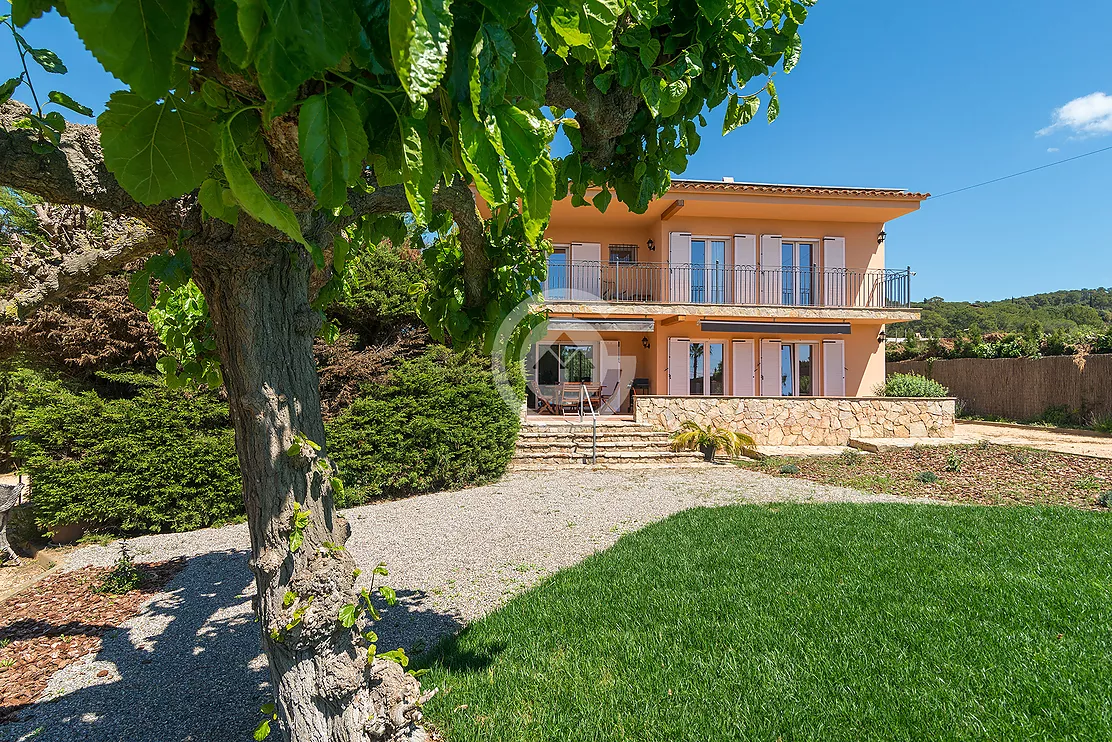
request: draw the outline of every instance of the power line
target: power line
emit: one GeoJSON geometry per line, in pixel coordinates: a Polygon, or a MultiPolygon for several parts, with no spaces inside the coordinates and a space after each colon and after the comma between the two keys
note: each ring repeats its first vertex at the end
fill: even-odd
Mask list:
{"type": "Polygon", "coordinates": [[[1040,166],[982,182],[939,194],[930,196],[928,200],[933,200],[987,185],[999,182],[1069,162],[1093,155],[1112,150],[1112,146],[1104,148],[1057,161],[1040,166]]]}

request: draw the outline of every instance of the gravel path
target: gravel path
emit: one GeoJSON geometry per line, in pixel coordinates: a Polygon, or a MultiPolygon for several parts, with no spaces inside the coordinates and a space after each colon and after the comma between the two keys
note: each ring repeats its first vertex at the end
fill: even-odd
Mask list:
{"type": "MultiPolygon", "coordinates": [[[[382,647],[421,648],[494,609],[544,576],[609,546],[623,534],[687,508],[740,502],[797,501],[907,502],[906,498],[879,496],[800,480],[782,479],[725,466],[692,469],[596,470],[516,473],[487,486],[365,506],[343,512],[353,527],[348,547],[364,570],[385,560],[400,601],[376,627],[382,647]]],[[[247,566],[247,529],[243,524],[182,534],[146,536],[128,541],[136,561],[158,561],[181,556],[192,557],[184,570],[132,620],[104,640],[101,651],[54,675],[40,703],[22,714],[20,721],[0,727],[0,740],[162,742],[248,739],[259,718],[255,711],[266,699],[268,679],[249,602],[254,589],[247,566]]],[[[85,547],[70,556],[65,569],[114,563],[119,545],[85,547]]]]}

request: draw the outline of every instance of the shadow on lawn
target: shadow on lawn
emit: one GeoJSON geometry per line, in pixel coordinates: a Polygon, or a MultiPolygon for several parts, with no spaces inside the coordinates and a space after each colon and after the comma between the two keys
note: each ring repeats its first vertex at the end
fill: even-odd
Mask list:
{"type": "MultiPolygon", "coordinates": [[[[70,666],[53,679],[51,691],[79,685],[88,686],[21,709],[15,721],[0,726],[0,742],[32,739],[37,742],[80,740],[87,742],[195,742],[223,740],[249,740],[261,717],[259,707],[269,701],[269,675],[251,605],[253,585],[245,551],[229,551],[196,556],[128,626],[108,632],[97,655],[70,666]]],[[[461,626],[457,619],[424,607],[424,593],[399,590],[399,602],[375,627],[381,647],[432,645],[461,626]]]]}

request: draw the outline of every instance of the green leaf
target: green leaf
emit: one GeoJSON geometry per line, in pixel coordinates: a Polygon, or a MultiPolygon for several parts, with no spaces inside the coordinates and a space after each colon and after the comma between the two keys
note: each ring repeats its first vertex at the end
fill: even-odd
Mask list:
{"type": "Polygon", "coordinates": [[[205,214],[213,218],[219,219],[235,225],[238,219],[239,208],[235,205],[234,197],[230,205],[225,197],[225,193],[230,193],[215,179],[209,178],[202,183],[198,194],[198,200],[205,214]]]}
{"type": "Polygon", "coordinates": [[[56,53],[48,49],[28,49],[30,55],[46,72],[54,74],[65,74],[68,70],[56,53]]]}
{"type": "Polygon", "coordinates": [[[268,719],[261,722],[253,733],[253,739],[257,742],[261,742],[269,736],[270,732],[270,720],[268,719]]]}
{"type": "MultiPolygon", "coordinates": [[[[288,608],[293,605],[296,599],[296,594],[291,591],[287,590],[284,595],[282,604],[283,608],[288,608]]],[[[262,713],[266,713],[265,708],[262,713]]]]}
{"type": "Polygon", "coordinates": [[[143,312],[149,312],[153,304],[153,300],[150,285],[151,275],[149,271],[145,270],[133,272],[129,278],[128,298],[136,308],[143,312]]]}
{"type": "Polygon", "coordinates": [[[50,11],[57,3],[53,0],[13,0],[12,5],[12,19],[16,26],[21,27],[25,26],[32,20],[40,17],[45,13],[50,11]]]}
{"type": "Polygon", "coordinates": [[[698,0],[697,3],[701,12],[709,21],[714,22],[718,20],[724,13],[727,7],[727,0],[698,0]]]}
{"type": "Polygon", "coordinates": [[[225,126],[221,135],[221,161],[229,187],[241,207],[253,218],[282,232],[292,240],[311,250],[304,238],[296,218],[289,206],[274,199],[264,192],[251,175],[239,154],[229,129],[225,126]]]}
{"type": "Polygon", "coordinates": [[[396,604],[397,599],[395,591],[390,587],[383,585],[378,588],[380,593],[388,605],[392,606],[396,604]]]}
{"type": "Polygon", "coordinates": [[[212,122],[209,117],[174,99],[154,104],[130,92],[118,91],[110,97],[106,110],[97,119],[106,165],[129,194],[146,205],[181,196],[197,187],[211,170],[216,160],[216,146],[212,122]]]}
{"type": "Polygon", "coordinates": [[[390,44],[395,70],[405,91],[411,100],[416,101],[433,92],[439,84],[445,70],[453,21],[450,9],[451,0],[390,0],[389,29],[390,44]]]}
{"type": "Polygon", "coordinates": [[[397,663],[404,667],[408,666],[409,660],[403,649],[399,648],[400,649],[393,650],[377,655],[377,658],[389,660],[397,663]]]}
{"type": "Polygon", "coordinates": [[[612,198],[610,190],[605,188],[593,197],[592,202],[594,205],[600,212],[605,213],[606,210],[612,198]]]}
{"type": "Polygon", "coordinates": [[[532,112],[507,105],[495,107],[494,112],[501,138],[502,152],[509,175],[519,190],[524,191],[532,177],[532,169],[546,153],[554,131],[551,123],[532,112]]]}
{"type": "Polygon", "coordinates": [[[506,89],[509,96],[539,107],[544,102],[548,78],[548,72],[544,62],[543,52],[533,23],[527,19],[510,29],[510,34],[515,52],[514,60],[510,69],[506,89]]]}
{"type": "Polygon", "coordinates": [[[16,77],[8,80],[0,86],[0,104],[7,102],[11,97],[16,89],[22,81],[22,77],[16,77]]]}
{"type": "Polygon", "coordinates": [[[798,63],[801,55],[802,39],[797,32],[791,39],[787,48],[784,53],[783,68],[785,73],[789,73],[798,63]]]}
{"type": "Polygon", "coordinates": [[[507,27],[528,16],[529,12],[535,4],[535,0],[478,0],[484,7],[492,12],[497,20],[507,27]]]}
{"type": "Polygon", "coordinates": [[[509,74],[514,62],[515,47],[508,33],[502,26],[494,24],[484,24],[477,32],[473,43],[469,60],[469,85],[472,109],[476,118],[483,118],[487,110],[504,102],[509,74]]]}
{"type": "MultiPolygon", "coordinates": [[[[251,52],[240,28],[239,21],[240,7],[235,0],[215,0],[214,5],[215,13],[214,28],[220,41],[220,50],[236,65],[240,67],[246,67],[251,58],[251,52]]],[[[254,4],[260,14],[262,13],[261,2],[254,4]]]]}
{"type": "Polygon", "coordinates": [[[372,575],[383,576],[389,576],[389,572],[386,566],[386,562],[381,562],[372,570],[372,575]]]}
{"type": "Polygon", "coordinates": [[[620,0],[583,0],[582,6],[587,26],[599,64],[605,67],[611,55],[613,46],[613,35],[618,18],[622,10],[620,0]]]}
{"type": "MultiPolygon", "coordinates": [[[[52,102],[88,117],[93,116],[93,110],[90,108],[79,103],[65,93],[58,91],[50,91],[47,98],[52,102]]],[[[0,95],[2,95],[2,90],[0,90],[0,95]]]]}
{"type": "Polygon", "coordinates": [[[739,126],[749,123],[756,115],[760,107],[760,99],[755,96],[743,98],[733,93],[730,97],[723,123],[723,135],[728,134],[739,126]]]}
{"type": "Polygon", "coordinates": [[[135,94],[149,100],[156,100],[170,90],[176,56],[183,46],[193,7],[193,0],[70,0],[66,5],[67,14],[88,49],[106,69],[128,85],[135,94]]]}
{"type": "Polygon", "coordinates": [[[337,208],[347,202],[347,188],[357,182],[363,172],[363,162],[368,150],[368,143],[359,112],[349,93],[342,88],[334,87],[325,93],[312,96],[301,105],[298,128],[300,152],[305,165],[307,179],[321,206],[325,208],[337,208]]]}
{"type": "Polygon", "coordinates": [[[550,215],[551,209],[555,194],[555,169],[549,157],[542,157],[533,171],[533,176],[523,193],[526,240],[532,244],[540,235],[550,215]]]}
{"type": "Polygon", "coordinates": [[[639,56],[642,64],[647,70],[652,68],[656,61],[661,51],[661,44],[659,40],[655,38],[649,38],[646,42],[639,47],[639,56]]]}
{"type": "Polygon", "coordinates": [[[772,80],[770,79],[767,84],[767,88],[770,96],[767,112],[767,120],[770,124],[774,122],[778,116],[780,111],[780,105],[776,89],[772,80]]]}
{"type": "MultiPolygon", "coordinates": [[[[490,206],[499,206],[505,204],[508,200],[506,179],[497,150],[492,142],[490,133],[475,117],[469,106],[460,106],[459,136],[462,156],[466,168],[473,178],[479,194],[490,206]]],[[[496,130],[492,133],[497,136],[496,130]]]]}
{"type": "Polygon", "coordinates": [[[402,128],[403,166],[404,186],[406,195],[414,217],[419,224],[427,224],[432,215],[431,204],[433,191],[439,178],[434,147],[426,134],[421,131],[412,119],[405,119],[399,122],[402,128]]]}
{"type": "Polygon", "coordinates": [[[359,30],[359,23],[351,0],[267,0],[260,9],[257,0],[237,0],[240,11],[237,19],[242,35],[249,49],[257,43],[255,64],[261,86],[276,113],[287,110],[293,103],[296,89],[311,77],[338,65],[352,44],[359,30]],[[260,13],[265,8],[265,24],[260,13]]]}
{"type": "Polygon", "coordinates": [[[276,713],[276,707],[274,703],[267,703],[260,708],[260,712],[266,715],[272,715],[276,713]]]}
{"type": "Polygon", "coordinates": [[[341,607],[339,611],[338,619],[345,628],[350,628],[355,624],[357,616],[357,609],[355,605],[350,603],[341,607]]]}

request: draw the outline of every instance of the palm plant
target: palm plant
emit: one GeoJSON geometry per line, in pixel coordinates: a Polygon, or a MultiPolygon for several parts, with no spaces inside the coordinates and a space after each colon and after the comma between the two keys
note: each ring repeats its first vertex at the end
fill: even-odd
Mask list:
{"type": "Polygon", "coordinates": [[[709,425],[705,428],[690,420],[682,423],[679,429],[671,434],[672,446],[674,451],[691,450],[701,450],[704,454],[706,461],[713,462],[716,451],[721,450],[730,457],[745,456],[752,458],[760,458],[754,439],[748,435],[709,425]]]}

